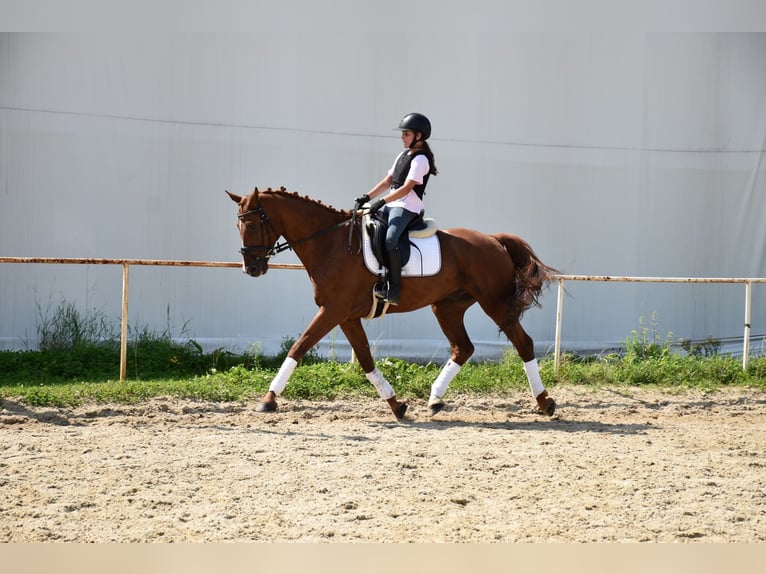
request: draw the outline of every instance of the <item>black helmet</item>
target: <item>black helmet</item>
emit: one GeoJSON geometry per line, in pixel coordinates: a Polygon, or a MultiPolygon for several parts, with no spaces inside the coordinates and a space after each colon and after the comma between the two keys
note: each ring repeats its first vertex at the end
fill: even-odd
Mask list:
{"type": "Polygon", "coordinates": [[[403,117],[399,124],[398,129],[401,130],[408,130],[420,132],[424,141],[429,138],[431,134],[431,123],[425,115],[418,113],[410,113],[403,117]]]}

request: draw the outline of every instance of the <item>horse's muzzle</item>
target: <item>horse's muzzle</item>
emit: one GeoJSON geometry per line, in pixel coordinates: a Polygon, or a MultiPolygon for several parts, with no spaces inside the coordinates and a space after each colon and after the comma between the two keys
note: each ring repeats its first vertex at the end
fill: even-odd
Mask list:
{"type": "Polygon", "coordinates": [[[268,270],[268,261],[264,259],[259,259],[252,262],[243,263],[243,271],[247,274],[252,277],[258,277],[265,274],[268,270]]]}

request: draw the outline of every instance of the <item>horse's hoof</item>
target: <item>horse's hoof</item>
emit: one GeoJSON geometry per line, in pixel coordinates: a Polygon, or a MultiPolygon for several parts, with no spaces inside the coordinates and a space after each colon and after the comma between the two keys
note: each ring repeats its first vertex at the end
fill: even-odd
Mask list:
{"type": "Polygon", "coordinates": [[[439,402],[429,403],[429,405],[428,405],[432,416],[437,414],[442,411],[445,407],[446,406],[444,402],[442,401],[437,401],[439,402]]]}
{"type": "Polygon", "coordinates": [[[554,415],[556,408],[556,404],[555,400],[549,397],[547,400],[547,404],[545,408],[540,410],[546,415],[550,417],[554,415]]]}
{"type": "Polygon", "coordinates": [[[556,404],[554,400],[548,395],[547,391],[543,390],[536,398],[538,408],[542,413],[552,417],[556,408],[556,404]]]}
{"type": "Polygon", "coordinates": [[[408,404],[406,403],[400,403],[398,407],[395,409],[394,413],[397,419],[401,420],[405,415],[406,412],[408,408],[408,404]]]}
{"type": "Polygon", "coordinates": [[[275,412],[277,409],[277,401],[261,401],[256,408],[256,412],[264,413],[271,412],[275,412]]]}

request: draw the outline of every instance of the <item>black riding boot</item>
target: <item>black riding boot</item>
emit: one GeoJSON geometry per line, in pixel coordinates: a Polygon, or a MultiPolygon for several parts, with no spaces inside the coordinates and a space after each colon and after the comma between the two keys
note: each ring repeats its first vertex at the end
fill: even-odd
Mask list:
{"type": "Polygon", "coordinates": [[[388,290],[386,299],[390,305],[399,305],[401,276],[401,259],[399,249],[388,250],[389,268],[389,275],[388,290]]]}

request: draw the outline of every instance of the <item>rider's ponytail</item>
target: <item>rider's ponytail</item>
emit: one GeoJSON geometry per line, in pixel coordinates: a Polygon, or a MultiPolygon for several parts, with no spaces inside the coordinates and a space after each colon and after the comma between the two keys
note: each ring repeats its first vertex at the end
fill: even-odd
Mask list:
{"type": "Polygon", "coordinates": [[[438,170],[435,164],[435,160],[434,155],[427,141],[423,140],[421,143],[424,154],[428,158],[430,166],[429,174],[434,175],[438,175],[438,170]]]}

